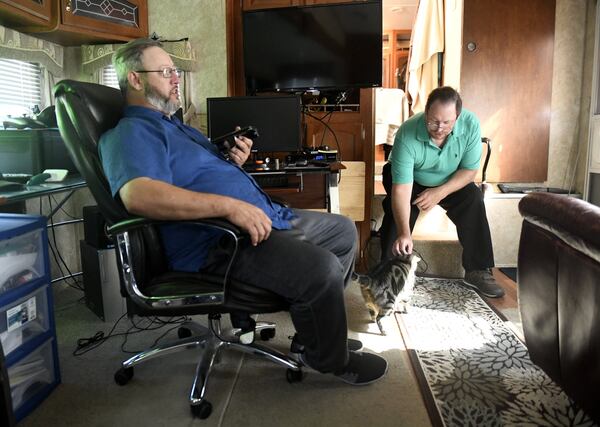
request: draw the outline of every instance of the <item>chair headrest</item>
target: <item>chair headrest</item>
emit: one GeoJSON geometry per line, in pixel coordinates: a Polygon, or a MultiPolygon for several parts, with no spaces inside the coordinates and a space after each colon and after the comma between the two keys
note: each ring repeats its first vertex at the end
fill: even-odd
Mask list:
{"type": "Polygon", "coordinates": [[[56,117],[61,135],[76,167],[85,180],[107,222],[111,224],[129,217],[124,207],[113,198],[99,158],[97,146],[101,136],[106,131],[115,127],[121,118],[125,103],[124,99],[119,90],[98,84],[68,80],[63,80],[56,85],[54,89],[56,101],[56,117]]]}

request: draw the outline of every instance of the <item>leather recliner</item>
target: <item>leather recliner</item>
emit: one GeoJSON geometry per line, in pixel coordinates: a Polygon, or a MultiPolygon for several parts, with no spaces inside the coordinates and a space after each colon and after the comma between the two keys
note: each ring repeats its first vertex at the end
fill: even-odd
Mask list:
{"type": "Polygon", "coordinates": [[[519,204],[519,210],[524,219],[520,239],[518,261],[518,283],[519,305],[525,339],[532,361],[542,368],[556,383],[596,421],[600,420],[600,398],[598,392],[600,385],[600,208],[577,198],[547,193],[532,193],[524,197],[519,204]]]}

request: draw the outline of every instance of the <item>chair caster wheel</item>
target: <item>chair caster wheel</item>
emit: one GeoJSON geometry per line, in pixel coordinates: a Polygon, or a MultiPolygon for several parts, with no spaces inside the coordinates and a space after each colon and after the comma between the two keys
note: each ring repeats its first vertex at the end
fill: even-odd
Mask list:
{"type": "Polygon", "coordinates": [[[302,370],[299,370],[287,369],[286,374],[286,378],[289,383],[301,382],[303,379],[303,374],[302,370]]]}
{"type": "Polygon", "coordinates": [[[200,403],[201,404],[195,405],[191,405],[190,407],[193,415],[201,419],[205,419],[209,417],[212,411],[212,404],[205,400],[200,403]]]}
{"type": "Polygon", "coordinates": [[[187,338],[192,336],[192,331],[188,328],[184,327],[180,327],[177,332],[179,338],[182,339],[187,338]]]}
{"type": "Polygon", "coordinates": [[[260,330],[260,336],[261,340],[266,341],[267,341],[275,337],[276,332],[275,328],[267,328],[269,329],[264,329],[260,330]]]}
{"type": "Polygon", "coordinates": [[[130,368],[121,368],[115,373],[114,378],[115,381],[118,385],[123,386],[127,384],[131,379],[133,377],[134,373],[133,367],[128,367],[130,368]]]}

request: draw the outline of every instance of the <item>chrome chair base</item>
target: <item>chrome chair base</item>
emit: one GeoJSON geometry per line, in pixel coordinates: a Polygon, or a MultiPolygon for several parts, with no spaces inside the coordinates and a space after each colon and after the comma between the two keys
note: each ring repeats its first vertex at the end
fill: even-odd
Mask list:
{"type": "Polygon", "coordinates": [[[146,361],[184,350],[201,347],[201,356],[196,368],[196,372],[189,396],[189,402],[193,414],[202,418],[207,418],[210,414],[212,407],[206,397],[209,378],[214,365],[218,362],[220,352],[224,349],[231,349],[246,353],[263,357],[287,369],[286,377],[289,382],[301,381],[302,377],[302,365],[292,357],[270,347],[254,342],[254,337],[258,332],[260,336],[270,338],[274,336],[275,324],[270,322],[256,322],[255,328],[251,331],[244,332],[237,328],[221,329],[220,315],[209,316],[209,328],[191,321],[183,323],[179,330],[180,339],[167,343],[159,345],[135,355],[123,362],[120,369],[115,374],[115,381],[120,385],[125,385],[133,376],[133,367],[146,361]]]}

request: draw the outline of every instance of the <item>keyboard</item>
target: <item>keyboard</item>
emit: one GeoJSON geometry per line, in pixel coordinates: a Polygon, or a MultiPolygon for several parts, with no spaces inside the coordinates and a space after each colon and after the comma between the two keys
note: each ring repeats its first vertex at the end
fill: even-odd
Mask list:
{"type": "Polygon", "coordinates": [[[559,194],[571,194],[568,190],[553,187],[531,186],[524,185],[520,184],[507,184],[499,183],[498,187],[502,193],[520,193],[545,192],[559,194]]]}
{"type": "Polygon", "coordinates": [[[288,187],[288,177],[284,174],[254,174],[253,177],[258,184],[262,188],[283,188],[288,187]]]}
{"type": "Polygon", "coordinates": [[[5,173],[1,174],[0,179],[2,179],[8,181],[20,183],[26,183],[29,179],[33,178],[31,174],[19,173],[5,173]]]}

